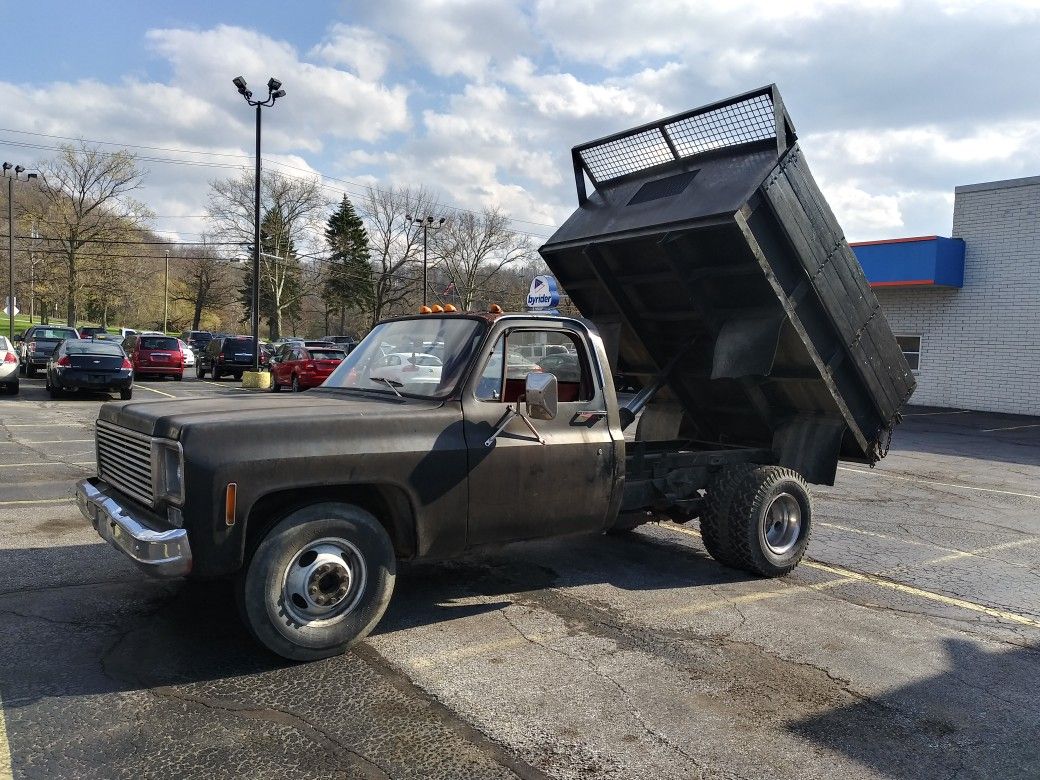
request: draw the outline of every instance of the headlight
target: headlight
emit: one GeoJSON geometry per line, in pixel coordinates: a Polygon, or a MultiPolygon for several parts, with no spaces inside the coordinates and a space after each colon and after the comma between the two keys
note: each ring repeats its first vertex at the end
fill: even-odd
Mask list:
{"type": "Polygon", "coordinates": [[[184,462],[182,446],[177,442],[159,442],[158,447],[158,485],[160,497],[178,505],[184,504],[184,462]]]}

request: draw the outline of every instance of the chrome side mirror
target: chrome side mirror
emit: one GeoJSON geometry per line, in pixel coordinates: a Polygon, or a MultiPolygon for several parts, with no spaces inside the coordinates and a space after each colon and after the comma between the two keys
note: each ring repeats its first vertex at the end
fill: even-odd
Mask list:
{"type": "Polygon", "coordinates": [[[533,372],[527,374],[525,382],[525,393],[526,413],[530,418],[542,420],[552,420],[557,416],[558,406],[558,389],[556,376],[551,373],[533,372]]]}

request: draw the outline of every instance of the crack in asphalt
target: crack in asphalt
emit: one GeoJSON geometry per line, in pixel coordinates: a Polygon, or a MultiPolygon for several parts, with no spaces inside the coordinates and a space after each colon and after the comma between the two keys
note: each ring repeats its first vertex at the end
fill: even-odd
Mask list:
{"type": "Polygon", "coordinates": [[[180,691],[170,685],[147,688],[149,694],[161,699],[171,699],[244,718],[288,726],[301,732],[316,742],[323,741],[329,745],[332,753],[342,759],[344,753],[356,760],[348,762],[355,771],[360,770],[360,776],[366,780],[394,780],[389,771],[377,762],[347,745],[339,738],[299,713],[269,705],[265,706],[254,706],[219,697],[203,696],[180,691]]]}

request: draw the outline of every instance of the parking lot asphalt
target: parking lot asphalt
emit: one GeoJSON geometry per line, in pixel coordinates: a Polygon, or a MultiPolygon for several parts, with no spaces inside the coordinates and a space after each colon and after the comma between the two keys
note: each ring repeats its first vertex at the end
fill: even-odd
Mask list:
{"type": "MultiPolygon", "coordinates": [[[[823,778],[1040,777],[1040,452],[1040,419],[912,407],[878,468],[843,463],[835,487],[814,486],[816,526],[807,561],[784,580],[756,580],[710,560],[693,525],[651,524],[624,536],[584,536],[509,546],[454,562],[403,566],[391,608],[372,636],[347,656],[299,666],[277,660],[254,645],[236,620],[226,583],[150,582],[96,537],[70,500],[74,480],[93,473],[93,425],[101,398],[48,399],[39,380],[26,380],[21,397],[0,400],[0,777],[284,777],[823,778]]],[[[233,383],[139,382],[134,399],[242,393],[233,383]]]]}

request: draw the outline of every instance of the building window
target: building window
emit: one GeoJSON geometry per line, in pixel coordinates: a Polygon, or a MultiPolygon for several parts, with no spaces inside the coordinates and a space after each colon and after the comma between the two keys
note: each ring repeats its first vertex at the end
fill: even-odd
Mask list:
{"type": "Polygon", "coordinates": [[[921,349],[921,336],[896,335],[896,339],[904,357],[912,370],[917,371],[919,368],[921,349]]]}

